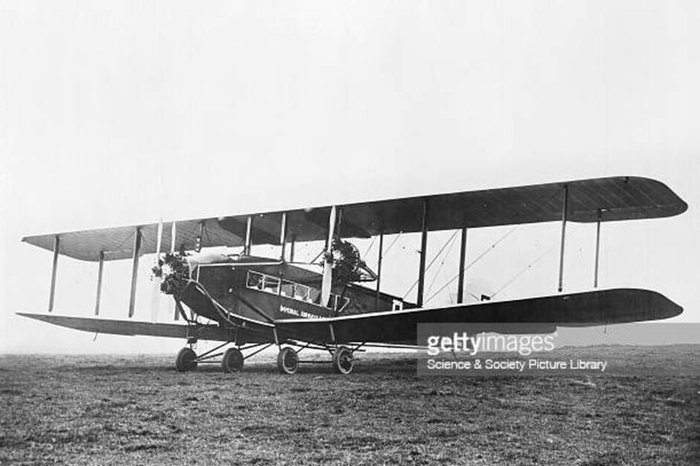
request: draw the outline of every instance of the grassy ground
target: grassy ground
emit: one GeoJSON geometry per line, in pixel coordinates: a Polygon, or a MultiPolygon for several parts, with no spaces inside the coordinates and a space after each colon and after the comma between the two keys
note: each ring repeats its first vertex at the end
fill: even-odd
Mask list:
{"type": "MultiPolygon", "coordinates": [[[[250,363],[241,374],[222,374],[216,365],[203,366],[194,373],[176,373],[172,356],[5,356],[0,359],[0,464],[247,464],[301,464],[376,465],[380,464],[557,465],[663,465],[700,464],[700,379],[696,376],[495,377],[485,378],[417,377],[414,355],[362,354],[351,377],[335,375],[326,365],[303,366],[295,376],[278,375],[270,355],[250,363]]],[[[667,347],[668,359],[699,357],[698,347],[667,347]]],[[[616,349],[631,361],[645,357],[638,348],[616,349]]]]}

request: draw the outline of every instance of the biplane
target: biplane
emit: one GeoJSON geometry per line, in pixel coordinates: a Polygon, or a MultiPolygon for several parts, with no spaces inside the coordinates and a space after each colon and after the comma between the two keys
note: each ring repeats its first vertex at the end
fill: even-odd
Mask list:
{"type": "Polygon", "coordinates": [[[53,262],[48,313],[20,315],[61,326],[95,333],[183,338],[188,343],[176,356],[177,371],[191,371],[204,362],[220,363],[224,372],[240,372],[245,360],[274,345],[279,348],[277,363],[280,372],[294,374],[300,365],[299,352],[309,348],[326,352],[335,371],[346,375],[353,371],[354,353],[372,345],[417,345],[417,325],[423,323],[534,323],[555,326],[592,326],[670,318],[681,313],[682,308],[659,293],[650,290],[622,288],[599,289],[597,285],[601,223],[669,217],[683,213],[688,205],[666,185],[653,179],[623,176],[433,195],[239,215],[24,237],[22,241],[53,252],[53,262]],[[464,303],[464,282],[467,230],[486,227],[561,221],[558,293],[534,298],[464,303]],[[461,233],[456,305],[424,307],[426,256],[429,233],[448,230],[461,233]],[[98,264],[95,317],[72,317],[53,314],[57,264],[61,255],[98,264]],[[414,303],[381,290],[384,236],[405,233],[421,234],[416,301],[414,303]],[[597,223],[594,289],[584,292],[564,293],[562,287],[567,222],[597,223]],[[171,323],[133,321],[140,256],[154,254],[153,273],[162,292],[173,297],[175,314],[171,323]],[[104,262],[132,259],[131,287],[127,321],[99,318],[104,262]],[[294,263],[295,245],[316,241],[324,245],[316,271],[294,263]],[[372,238],[380,242],[376,272],[364,262],[351,239],[372,238]],[[272,258],[252,255],[252,245],[273,245],[279,253],[272,258]],[[198,340],[221,342],[213,349],[199,355],[193,350],[198,340]]]}

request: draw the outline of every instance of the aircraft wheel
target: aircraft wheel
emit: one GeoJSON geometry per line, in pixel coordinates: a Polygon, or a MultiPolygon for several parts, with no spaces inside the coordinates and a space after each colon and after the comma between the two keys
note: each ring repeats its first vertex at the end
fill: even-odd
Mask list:
{"type": "Polygon", "coordinates": [[[192,371],[197,368],[196,354],[191,348],[185,347],[180,350],[177,355],[176,360],[176,367],[177,371],[182,372],[192,371]]]}
{"type": "Polygon", "coordinates": [[[349,374],[352,372],[354,365],[354,357],[353,353],[349,348],[344,346],[339,346],[333,355],[332,363],[334,371],[337,373],[345,375],[349,374]]]}
{"type": "Polygon", "coordinates": [[[233,373],[241,371],[243,367],[244,363],[244,359],[243,355],[239,349],[235,348],[230,348],[225,351],[221,363],[223,371],[227,373],[233,373]]]}
{"type": "Polygon", "coordinates": [[[286,347],[281,349],[278,355],[277,362],[278,369],[283,373],[288,374],[292,374],[296,373],[299,365],[299,361],[297,353],[292,347],[286,347]]]}

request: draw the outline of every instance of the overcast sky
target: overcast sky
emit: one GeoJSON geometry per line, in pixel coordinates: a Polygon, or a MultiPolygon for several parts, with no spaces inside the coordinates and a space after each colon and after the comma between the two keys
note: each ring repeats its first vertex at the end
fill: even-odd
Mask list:
{"type": "MultiPolygon", "coordinates": [[[[0,4],[0,149],[2,204],[0,351],[119,351],[137,348],[171,351],[183,343],[101,337],[51,327],[13,316],[15,312],[46,312],[52,254],[19,242],[26,235],[336,203],[615,175],[642,175],[663,181],[691,205],[684,215],[668,219],[605,225],[601,277],[604,287],[636,286],[657,290],[686,308],[680,320],[699,322],[700,184],[700,3],[693,1],[446,1],[190,2],[4,1],[0,4]]],[[[519,229],[468,279],[475,292],[496,290],[557,242],[559,227],[554,224],[519,229]]],[[[62,261],[56,313],[90,316],[93,307],[96,265],[62,261]]],[[[594,226],[575,227],[567,252],[567,290],[585,289],[591,285],[594,226]]],[[[556,292],[556,251],[509,287],[503,298],[556,292]]],[[[120,284],[106,293],[104,305],[106,315],[124,317],[129,266],[116,265],[104,277],[120,284]]],[[[416,276],[396,258],[388,285],[392,293],[403,294],[416,276]]],[[[474,257],[509,230],[470,232],[470,257],[474,257]]],[[[136,317],[148,318],[147,298],[140,299],[136,317]]],[[[433,252],[450,236],[430,236],[433,252]]],[[[410,237],[400,249],[415,260],[410,237]]],[[[452,270],[435,272],[441,280],[454,275],[452,270]]]]}

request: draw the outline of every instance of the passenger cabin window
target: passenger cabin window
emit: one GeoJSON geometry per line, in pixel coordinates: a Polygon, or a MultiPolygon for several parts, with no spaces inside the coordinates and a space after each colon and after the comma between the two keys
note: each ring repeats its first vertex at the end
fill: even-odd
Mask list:
{"type": "Polygon", "coordinates": [[[275,294],[279,294],[280,288],[280,281],[278,278],[266,275],[265,274],[264,279],[263,290],[275,294]]]}
{"type": "Polygon", "coordinates": [[[294,294],[294,290],[295,284],[291,282],[287,281],[282,281],[281,288],[281,295],[286,297],[293,298],[294,294]]]}
{"type": "Polygon", "coordinates": [[[310,288],[307,286],[299,284],[294,284],[294,298],[303,301],[310,301],[310,288]]]}
{"type": "MultiPolygon", "coordinates": [[[[246,283],[247,288],[263,291],[273,294],[278,294],[285,297],[309,303],[320,305],[320,297],[321,293],[318,289],[285,280],[281,280],[277,277],[272,276],[253,271],[248,271],[246,283]]],[[[325,307],[341,312],[351,302],[349,298],[331,294],[329,301],[325,307]]]]}

